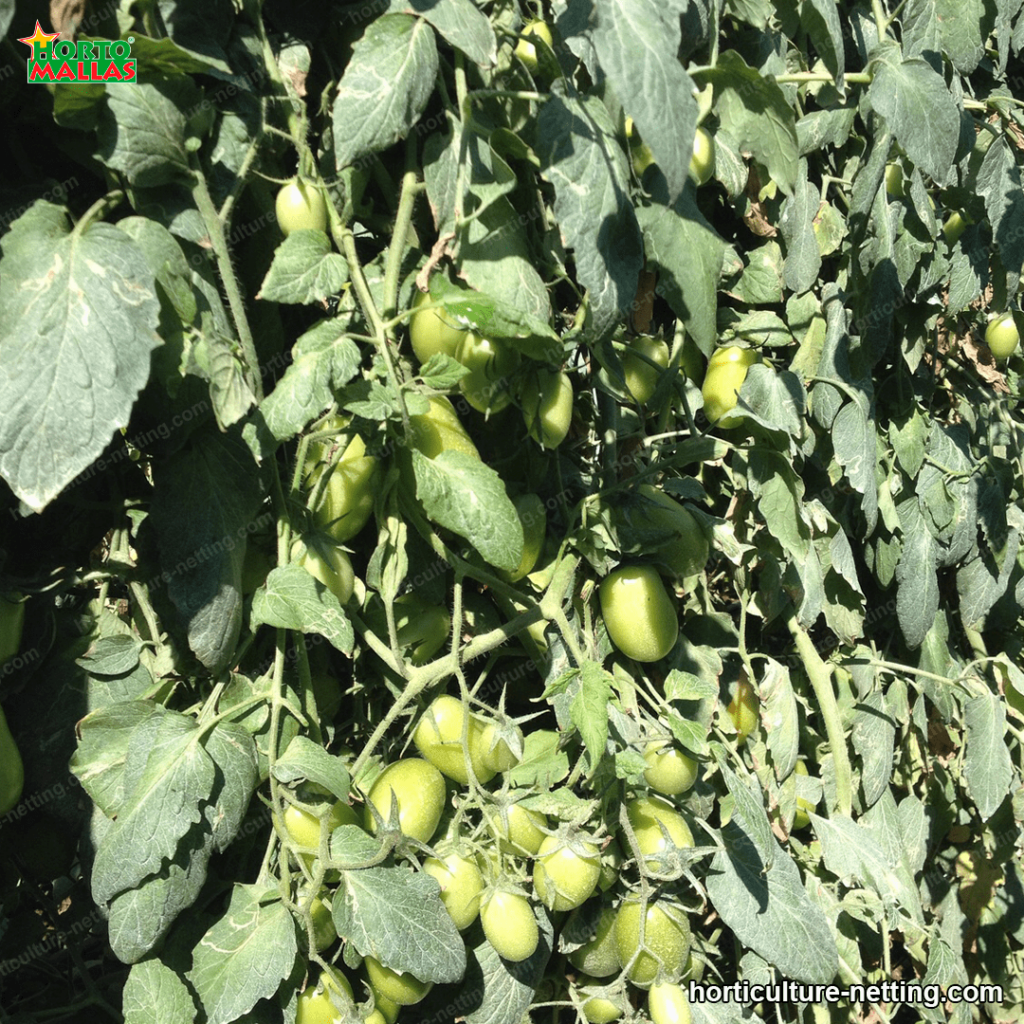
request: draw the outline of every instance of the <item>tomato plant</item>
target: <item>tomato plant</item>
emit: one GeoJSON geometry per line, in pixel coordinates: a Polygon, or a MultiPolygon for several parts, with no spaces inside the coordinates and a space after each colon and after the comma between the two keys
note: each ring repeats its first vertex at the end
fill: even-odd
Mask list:
{"type": "Polygon", "coordinates": [[[326,231],[328,221],[327,206],[322,192],[313,184],[296,179],[281,187],[277,194],[275,207],[278,224],[286,236],[297,230],[309,230],[326,231]]]}
{"type": "Polygon", "coordinates": [[[601,871],[600,854],[598,847],[592,842],[575,837],[568,839],[553,835],[545,837],[538,849],[533,874],[534,889],[541,902],[550,909],[557,911],[571,910],[579,906],[593,894],[597,887],[601,871]]]}
{"type": "Polygon", "coordinates": [[[648,662],[660,660],[672,649],[678,636],[678,620],[671,601],[655,569],[650,566],[630,566],[616,569],[601,583],[599,591],[602,616],[612,641],[623,653],[637,661],[648,662]]]}
{"type": "Polygon", "coordinates": [[[528,899],[521,893],[498,890],[485,895],[480,912],[481,925],[488,941],[499,955],[506,960],[517,962],[527,959],[535,952],[539,943],[539,930],[535,916],[528,899]]]}
{"type": "MultiPolygon", "coordinates": [[[[390,819],[393,801],[397,803],[399,828],[406,836],[427,843],[437,829],[445,803],[445,789],[443,777],[435,766],[418,758],[408,758],[393,762],[379,775],[370,790],[368,800],[386,822],[390,819]]],[[[364,817],[367,828],[376,832],[376,819],[368,807],[364,817]]]]}

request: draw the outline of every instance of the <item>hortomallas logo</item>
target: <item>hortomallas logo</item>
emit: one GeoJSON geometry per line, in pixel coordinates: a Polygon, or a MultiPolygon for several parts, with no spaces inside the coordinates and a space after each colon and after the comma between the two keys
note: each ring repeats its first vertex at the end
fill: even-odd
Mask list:
{"type": "Polygon", "coordinates": [[[59,39],[59,33],[50,34],[43,32],[37,20],[34,35],[18,39],[32,49],[32,55],[27,61],[27,82],[48,82],[69,84],[102,83],[108,81],[135,82],[137,73],[136,63],[131,54],[132,37],[126,40],[83,40],[76,42],[59,39]]]}

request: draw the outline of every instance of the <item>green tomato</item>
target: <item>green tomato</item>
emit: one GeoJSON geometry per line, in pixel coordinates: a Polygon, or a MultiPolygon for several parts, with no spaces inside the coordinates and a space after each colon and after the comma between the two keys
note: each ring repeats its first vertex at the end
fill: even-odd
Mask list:
{"type": "Polygon", "coordinates": [[[631,340],[629,350],[623,355],[622,362],[626,385],[629,392],[638,404],[644,405],[649,402],[654,392],[661,373],[668,366],[670,353],[667,343],[663,340],[645,335],[641,335],[631,340]],[[655,365],[645,361],[644,356],[651,360],[655,365]]]}
{"type": "Polygon", "coordinates": [[[581,1010],[589,1024],[608,1024],[621,1018],[624,1011],[623,1006],[601,993],[602,984],[598,979],[584,974],[576,979],[576,991],[581,1000],[581,1010]]]}
{"type": "Polygon", "coordinates": [[[318,953],[332,946],[337,939],[337,934],[333,920],[331,909],[319,898],[314,898],[310,906],[310,913],[312,921],[315,947],[318,953]]]}
{"type": "Polygon", "coordinates": [[[886,165],[885,174],[885,180],[886,190],[889,196],[895,198],[903,198],[905,194],[904,174],[901,165],[897,162],[893,162],[886,165]]]}
{"type": "Polygon", "coordinates": [[[612,572],[600,585],[599,596],[603,619],[611,640],[622,653],[636,661],[651,662],[659,660],[669,653],[677,640],[679,628],[676,612],[656,570],[651,565],[621,567],[612,572]]]}
{"type": "MultiPolygon", "coordinates": [[[[428,842],[437,829],[445,804],[445,786],[443,777],[435,766],[419,758],[407,758],[393,762],[378,777],[371,788],[368,799],[385,821],[389,821],[393,796],[398,804],[399,828],[403,834],[424,843],[428,842]]],[[[364,819],[369,830],[376,833],[377,823],[368,805],[364,819]]]]}
{"type": "MultiPolygon", "coordinates": [[[[478,738],[480,757],[486,767],[494,771],[503,773],[508,771],[519,763],[519,758],[499,732],[498,726],[492,722],[487,722],[482,725],[478,738]]],[[[521,748],[521,733],[518,729],[521,748]]]]}
{"type": "Polygon", "coordinates": [[[413,591],[397,598],[394,603],[397,638],[402,648],[411,648],[410,659],[415,666],[426,664],[442,649],[450,636],[451,628],[451,618],[445,606],[428,602],[413,591]]]}
{"type": "Polygon", "coordinates": [[[666,981],[653,983],[648,993],[648,1012],[653,1024],[691,1024],[691,1010],[686,994],[680,985],[666,981]]]}
{"type": "Polygon", "coordinates": [[[643,948],[641,948],[641,906],[639,901],[630,897],[619,906],[615,928],[617,948],[622,965],[626,965],[637,956],[626,976],[638,987],[647,988],[655,979],[660,969],[671,975],[679,973],[685,964],[691,941],[691,929],[685,911],[680,905],[665,901],[650,901],[643,916],[644,924],[643,948]]]}
{"type": "Polygon", "coordinates": [[[604,893],[617,884],[621,867],[625,860],[620,844],[614,837],[606,844],[602,853],[602,869],[599,887],[604,893]]]}
{"type": "Polygon", "coordinates": [[[17,654],[20,648],[23,630],[25,603],[18,594],[0,595],[0,666],[17,654]]]}
{"type": "Polygon", "coordinates": [[[485,937],[498,954],[505,960],[517,962],[527,959],[535,952],[539,943],[539,928],[531,906],[525,895],[498,890],[486,897],[480,911],[480,918],[485,937]]]}
{"type": "Polygon", "coordinates": [[[480,738],[482,727],[478,719],[468,713],[462,702],[453,696],[442,694],[435,699],[427,709],[413,733],[413,741],[420,754],[445,775],[462,785],[468,785],[470,765],[478,781],[483,785],[497,774],[484,763],[482,744],[480,738]],[[466,747],[462,746],[464,732],[466,736],[466,747]]]}
{"type": "Polygon", "coordinates": [[[423,982],[408,973],[399,973],[383,965],[373,957],[368,956],[363,959],[368,979],[375,997],[381,996],[400,1006],[414,1005],[422,1000],[429,992],[434,985],[430,982],[423,982]]]}
{"type": "Polygon", "coordinates": [[[431,857],[424,861],[423,870],[437,881],[441,888],[441,899],[457,928],[462,931],[469,927],[478,917],[484,885],[483,876],[475,861],[451,850],[439,859],[431,857]]]}
{"type": "Polygon", "coordinates": [[[440,298],[442,289],[437,289],[438,294],[418,292],[412,306],[415,311],[409,321],[409,333],[411,345],[416,356],[421,363],[426,363],[434,354],[443,354],[455,359],[457,349],[466,333],[450,316],[443,308],[424,310],[419,308],[440,298]]]}
{"type": "Polygon", "coordinates": [[[24,769],[21,756],[7,722],[2,707],[0,707],[0,815],[5,814],[17,805],[22,793],[24,782],[24,769]]]}
{"type": "Polygon", "coordinates": [[[474,332],[470,331],[465,333],[456,353],[456,359],[470,371],[459,380],[459,388],[466,399],[477,411],[491,414],[501,411],[511,403],[509,381],[520,361],[519,351],[503,343],[479,336],[474,332]]]}
{"type": "Polygon", "coordinates": [[[523,529],[524,541],[522,554],[519,565],[512,574],[500,569],[499,574],[509,582],[517,582],[533,571],[542,550],[546,534],[546,508],[541,498],[535,494],[527,493],[516,498],[513,503],[523,529]]]}
{"type": "Polygon", "coordinates": [[[554,911],[565,911],[575,909],[588,899],[596,891],[601,872],[600,849],[593,842],[578,839],[566,840],[558,836],[547,836],[539,847],[533,873],[534,890],[543,904],[554,911]]]}
{"type": "Polygon", "coordinates": [[[628,116],[625,121],[625,131],[629,146],[632,165],[637,178],[641,179],[648,168],[656,163],[653,153],[649,146],[643,142],[635,128],[634,120],[628,116]]]}
{"type": "Polygon", "coordinates": [[[702,571],[708,560],[709,546],[707,538],[695,519],[686,508],[663,491],[649,484],[641,484],[637,493],[647,500],[637,513],[638,523],[670,534],[669,538],[657,546],[656,553],[677,578],[686,578],[702,571]]]}
{"type": "Polygon", "coordinates": [[[297,1002],[296,1024],[333,1024],[342,1018],[342,1006],[354,1007],[353,991],[347,978],[336,972],[324,972],[316,986],[308,986],[299,994],[297,1002]]]}
{"type": "Polygon", "coordinates": [[[985,340],[994,358],[999,361],[1005,361],[1016,351],[1019,341],[1019,333],[1012,314],[1008,312],[989,321],[985,334],[985,340]]]}
{"type": "Polygon", "coordinates": [[[603,978],[618,973],[622,966],[619,957],[615,934],[616,913],[611,907],[604,907],[599,918],[594,936],[567,956],[573,966],[595,977],[603,978]]]}
{"type": "Polygon", "coordinates": [[[650,788],[661,794],[672,796],[679,795],[689,790],[695,783],[698,773],[698,763],[676,747],[663,742],[652,742],[647,745],[643,754],[646,766],[644,778],[650,788]]]}
{"type": "Polygon", "coordinates": [[[549,449],[557,448],[563,442],[569,431],[573,409],[573,391],[571,379],[565,371],[552,371],[542,368],[529,376],[523,387],[521,402],[524,420],[530,436],[549,449]]]}
{"type": "Polygon", "coordinates": [[[359,825],[357,813],[350,806],[336,801],[324,817],[320,817],[301,807],[291,804],[286,807],[283,816],[283,823],[285,832],[292,842],[307,852],[301,854],[306,864],[311,864],[320,849],[320,839],[322,831],[329,838],[336,828],[344,824],[359,825]]]}
{"type": "Polygon", "coordinates": [[[653,796],[633,799],[626,806],[628,820],[636,838],[637,846],[647,865],[654,873],[663,871],[670,865],[660,858],[675,848],[688,848],[694,845],[692,833],[685,820],[671,804],[659,797],[653,796]]]}
{"type": "Polygon", "coordinates": [[[546,54],[543,48],[539,54],[534,41],[542,42],[549,51],[553,45],[553,37],[549,26],[543,20],[530,20],[524,27],[520,38],[515,47],[515,54],[532,74],[536,74],[543,69],[545,73],[551,73],[550,60],[545,59],[546,54]]]}
{"type": "Polygon", "coordinates": [[[961,211],[953,211],[946,220],[942,228],[944,237],[949,245],[953,245],[960,237],[968,225],[972,222],[967,215],[961,211]]]}
{"type": "MultiPolygon", "coordinates": [[[[350,440],[340,460],[331,473],[320,501],[313,513],[314,522],[338,544],[345,544],[363,529],[373,512],[375,491],[377,486],[378,463],[376,458],[366,455],[365,442],[361,436],[355,434],[350,440]]],[[[334,443],[327,441],[310,444],[305,470],[307,490],[313,491],[328,466],[334,443]]],[[[351,421],[343,417],[333,417],[328,426],[341,432],[351,421]]]]}
{"type": "Polygon", "coordinates": [[[500,850],[505,853],[522,856],[532,856],[537,854],[546,836],[543,830],[548,827],[548,821],[545,815],[540,812],[528,809],[517,803],[507,804],[504,814],[496,807],[488,809],[487,816],[493,831],[497,836],[500,850]]]}
{"type": "Polygon", "coordinates": [[[710,179],[715,167],[714,139],[706,129],[698,127],[695,133],[692,156],[690,161],[689,170],[690,176],[698,186],[702,186],[710,179]]]}
{"type": "Polygon", "coordinates": [[[374,1014],[381,1019],[375,1023],[395,1024],[401,1011],[399,1004],[377,992],[371,991],[374,1003],[374,1011],[367,1019],[367,1024],[374,1024],[373,1019],[374,1014]]]}
{"type": "Polygon", "coordinates": [[[307,571],[327,588],[338,600],[344,606],[352,596],[354,588],[354,572],[347,554],[338,546],[314,536],[295,542],[292,551],[292,560],[307,571]]]}
{"type": "Polygon", "coordinates": [[[430,407],[427,413],[410,416],[410,444],[429,459],[435,459],[442,451],[455,450],[479,459],[479,452],[460,422],[450,401],[443,396],[433,396],[428,399],[430,407]]]}
{"type": "Polygon", "coordinates": [[[705,415],[712,424],[726,428],[737,426],[747,417],[741,412],[733,412],[738,402],[738,395],[750,366],[759,361],[759,356],[754,350],[735,346],[729,346],[715,350],[710,360],[702,389],[705,415]]]}
{"type": "MultiPolygon", "coordinates": [[[[797,808],[794,815],[793,826],[793,830],[805,828],[810,822],[810,820],[808,812],[814,809],[815,803],[803,797],[797,796],[797,808]]],[[[795,774],[806,777],[808,776],[808,771],[806,765],[803,761],[797,761],[795,768],[795,774]]]]}
{"type": "Polygon", "coordinates": [[[759,703],[758,698],[751,684],[745,680],[741,680],[736,685],[734,693],[727,709],[729,715],[737,734],[737,744],[743,744],[751,733],[756,730],[759,724],[759,703]]]}
{"type": "Polygon", "coordinates": [[[326,203],[323,193],[313,185],[296,179],[282,186],[277,195],[275,207],[278,223],[284,235],[290,235],[293,231],[310,229],[325,232],[327,227],[328,216],[326,203]]]}

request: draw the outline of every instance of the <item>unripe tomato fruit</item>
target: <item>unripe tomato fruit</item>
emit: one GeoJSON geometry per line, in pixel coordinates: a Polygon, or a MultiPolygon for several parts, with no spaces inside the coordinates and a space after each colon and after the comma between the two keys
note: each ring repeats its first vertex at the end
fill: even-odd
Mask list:
{"type": "Polygon", "coordinates": [[[379,992],[371,990],[374,1003],[374,1011],[367,1019],[367,1024],[379,1024],[383,1022],[387,1024],[395,1024],[402,1008],[396,1003],[379,992]],[[381,1019],[377,1023],[373,1021],[374,1014],[381,1019]]]}
{"type": "Polygon", "coordinates": [[[732,412],[737,405],[739,393],[750,366],[759,361],[757,351],[737,346],[729,346],[715,350],[710,359],[702,390],[705,415],[711,423],[724,428],[734,427],[745,419],[745,414],[732,412]]]}
{"type": "Polygon", "coordinates": [[[314,186],[296,179],[282,186],[277,195],[275,207],[278,223],[284,235],[290,235],[293,231],[310,229],[326,232],[328,218],[326,202],[322,192],[314,186]]]}
{"type": "MultiPolygon", "coordinates": [[[[376,778],[367,799],[377,810],[386,823],[390,817],[393,794],[398,804],[399,829],[407,836],[425,843],[432,837],[440,821],[445,802],[445,786],[443,776],[432,764],[419,758],[406,758],[393,762],[376,778]]],[[[372,832],[376,831],[376,821],[368,806],[365,816],[366,827],[372,832]]]]}
{"type": "Polygon", "coordinates": [[[502,891],[494,891],[490,896],[486,897],[480,911],[480,918],[485,936],[498,955],[507,960],[517,962],[527,959],[535,952],[539,943],[539,929],[531,906],[525,895],[502,891]]]}
{"type": "Polygon", "coordinates": [[[396,598],[394,604],[397,641],[402,648],[411,648],[410,659],[413,665],[419,666],[427,663],[439,652],[449,638],[451,630],[451,619],[446,607],[442,605],[429,603],[417,594],[411,592],[396,598]]]}
{"type": "Polygon", "coordinates": [[[517,582],[532,572],[542,550],[546,534],[546,508],[539,495],[528,493],[516,498],[513,503],[523,529],[524,539],[522,555],[517,569],[511,573],[499,569],[499,574],[509,582],[517,582]]]}
{"type": "Polygon", "coordinates": [[[484,885],[483,876],[474,860],[462,856],[454,850],[443,855],[440,859],[431,857],[424,861],[423,870],[437,881],[441,888],[441,899],[457,928],[461,931],[469,927],[478,917],[484,885]]]}
{"type": "Polygon", "coordinates": [[[626,656],[641,662],[654,662],[667,655],[677,640],[679,628],[675,610],[656,570],[651,565],[621,567],[613,571],[600,585],[599,596],[603,619],[612,642],[626,656]]]}
{"type": "Polygon", "coordinates": [[[707,538],[695,519],[686,508],[663,491],[649,484],[641,484],[637,493],[648,500],[637,514],[638,522],[674,535],[657,546],[656,553],[676,577],[684,578],[702,571],[708,560],[709,546],[707,538]]]}
{"type": "MultiPolygon", "coordinates": [[[[532,39],[543,42],[550,49],[553,44],[553,37],[549,26],[543,20],[530,20],[523,28],[521,37],[515,46],[515,54],[532,74],[537,74],[541,69],[542,62],[532,39]]],[[[545,72],[549,70],[545,60],[545,72]]]]}
{"type": "Polygon", "coordinates": [[[695,134],[692,154],[689,167],[689,174],[698,186],[703,186],[710,178],[715,168],[715,154],[713,138],[707,130],[702,127],[697,127],[695,134]]]}
{"type": "Polygon", "coordinates": [[[401,1006],[413,1005],[421,1001],[429,992],[433,986],[431,982],[423,982],[406,972],[401,974],[388,968],[372,957],[367,956],[363,960],[369,982],[374,993],[401,1006]]]}
{"type": "Polygon", "coordinates": [[[602,866],[601,877],[599,881],[599,887],[602,892],[606,892],[617,884],[621,867],[625,860],[619,841],[613,837],[605,846],[602,855],[602,866]]]}
{"type": "Polygon", "coordinates": [[[600,994],[601,982],[585,974],[576,979],[576,991],[582,1000],[581,1009],[584,1016],[590,1024],[608,1024],[621,1018],[623,1014],[623,1007],[605,995],[600,994]]]}
{"type": "Polygon", "coordinates": [[[487,812],[488,819],[498,838],[499,847],[502,852],[521,856],[526,855],[533,856],[538,852],[547,834],[541,830],[549,825],[545,815],[540,812],[528,809],[517,803],[507,805],[504,817],[496,807],[487,812]]]}
{"type": "Polygon", "coordinates": [[[597,887],[601,872],[600,850],[591,841],[574,839],[567,842],[558,836],[547,836],[540,845],[534,866],[533,877],[534,890],[543,904],[554,911],[565,911],[575,909],[591,896],[597,887]]]}
{"type": "MultiPolygon", "coordinates": [[[[803,797],[797,796],[797,808],[794,815],[793,826],[793,830],[801,829],[807,826],[810,822],[808,811],[814,810],[815,805],[813,802],[803,797]]],[[[797,761],[795,768],[795,774],[807,777],[808,773],[806,765],[803,761],[797,761]]]]}
{"type": "Polygon", "coordinates": [[[648,1012],[653,1024],[691,1024],[691,1009],[686,995],[680,985],[670,982],[663,981],[652,984],[648,994],[648,1012]]]}
{"type": "Polygon", "coordinates": [[[759,703],[758,698],[751,684],[745,680],[740,680],[737,684],[733,697],[727,708],[728,713],[737,732],[737,744],[743,744],[747,738],[759,725],[759,703]]]}
{"type": "MultiPolygon", "coordinates": [[[[644,945],[626,976],[640,988],[647,988],[656,977],[660,968],[671,974],[681,970],[688,954],[691,938],[691,931],[687,915],[680,905],[663,901],[649,901],[644,918],[644,945]]],[[[628,964],[640,948],[641,905],[637,899],[629,898],[621,904],[617,913],[615,930],[618,953],[623,965],[628,964]]]]}
{"type": "Polygon", "coordinates": [[[641,138],[635,127],[632,117],[627,117],[625,121],[625,131],[629,145],[631,161],[634,171],[638,179],[642,179],[645,171],[656,162],[652,150],[641,138]]]}
{"type": "Polygon", "coordinates": [[[303,568],[326,587],[338,600],[343,606],[351,598],[354,588],[354,572],[347,554],[338,546],[329,542],[320,542],[316,537],[296,541],[293,547],[293,561],[303,568]]]}
{"type": "Polygon", "coordinates": [[[480,756],[485,766],[492,771],[504,773],[508,771],[519,763],[519,758],[504,739],[499,736],[497,724],[491,722],[482,723],[479,739],[480,756]]]}
{"type": "Polygon", "coordinates": [[[557,448],[567,436],[571,422],[573,409],[573,388],[568,374],[563,371],[552,372],[546,369],[540,369],[528,377],[523,387],[521,403],[525,422],[530,435],[548,449],[557,448]]]}
{"type": "Polygon", "coordinates": [[[0,708],[0,814],[5,814],[16,806],[21,797],[24,783],[24,768],[20,753],[12,735],[2,708],[0,708]]]}
{"type": "Polygon", "coordinates": [[[942,228],[944,236],[948,244],[953,245],[961,236],[971,220],[961,211],[954,210],[947,219],[942,228]]]}
{"type": "Polygon", "coordinates": [[[347,1002],[354,1005],[354,999],[351,985],[345,976],[335,972],[329,973],[325,972],[321,976],[319,985],[310,985],[299,994],[297,1002],[296,1024],[332,1024],[341,1018],[341,1011],[332,1000],[332,993],[342,1006],[347,1002]]]}
{"type": "Polygon", "coordinates": [[[626,807],[628,820],[636,838],[638,848],[648,867],[655,872],[663,871],[670,865],[657,857],[671,852],[672,848],[688,848],[694,845],[692,833],[685,820],[671,804],[659,797],[639,797],[629,802],[626,807]],[[662,825],[668,837],[662,830],[662,825]]]}
{"type": "MultiPolygon", "coordinates": [[[[373,512],[375,487],[378,465],[376,458],[367,455],[364,439],[357,434],[348,443],[340,460],[335,466],[325,487],[321,500],[313,511],[314,522],[338,544],[345,544],[363,529],[373,512]]],[[[310,444],[305,470],[307,490],[313,491],[327,468],[334,442],[329,440],[310,444]]],[[[328,426],[342,432],[350,421],[343,417],[334,417],[328,426]]]]}
{"type": "Polygon", "coordinates": [[[478,719],[468,714],[462,702],[453,696],[442,694],[434,700],[424,713],[413,733],[414,744],[422,756],[441,772],[462,785],[468,785],[470,764],[478,781],[483,784],[491,780],[496,773],[484,763],[480,734],[482,727],[478,719]],[[467,740],[464,748],[462,738],[465,729],[467,740]]]}
{"type": "Polygon", "coordinates": [[[479,459],[479,452],[460,422],[450,401],[443,396],[433,396],[428,399],[430,407],[427,413],[410,416],[410,445],[418,450],[427,458],[434,459],[444,450],[456,450],[479,459]]]}
{"type": "Polygon", "coordinates": [[[901,166],[897,161],[887,164],[885,171],[885,179],[886,191],[889,196],[895,198],[902,198],[905,194],[904,174],[901,166]]]}
{"type": "Polygon", "coordinates": [[[309,908],[313,927],[314,943],[317,952],[321,952],[333,945],[337,938],[337,934],[334,924],[331,910],[320,898],[314,898],[309,908]]]}
{"type": "Polygon", "coordinates": [[[0,595],[0,666],[19,652],[23,630],[25,604],[17,594],[0,595]]]}
{"type": "Polygon", "coordinates": [[[459,387],[464,397],[478,412],[496,414],[511,403],[510,378],[520,362],[520,353],[502,342],[489,339],[470,331],[465,334],[456,351],[456,359],[471,371],[459,380],[459,387]]]}
{"type": "Polygon", "coordinates": [[[996,360],[1005,361],[1016,351],[1019,341],[1019,333],[1012,314],[1008,312],[989,321],[985,334],[985,341],[996,360]]]}
{"type": "Polygon", "coordinates": [[[622,966],[619,957],[615,934],[616,912],[607,906],[601,913],[594,937],[568,955],[569,962],[580,970],[595,977],[602,978],[618,973],[622,966]]]}
{"type": "Polygon", "coordinates": [[[644,772],[644,777],[649,787],[661,794],[675,796],[688,791],[695,783],[698,772],[698,763],[676,747],[662,742],[652,742],[647,745],[644,752],[644,759],[647,766],[644,772]]]}
{"type": "Polygon", "coordinates": [[[661,372],[668,366],[670,353],[667,343],[663,340],[645,335],[641,335],[630,340],[630,349],[621,357],[626,385],[629,392],[638,404],[644,405],[649,401],[654,392],[661,372]],[[648,357],[655,365],[648,363],[642,356],[648,357]]]}
{"type": "Polygon", "coordinates": [[[456,350],[467,332],[441,308],[424,310],[419,308],[437,299],[432,293],[418,292],[411,307],[415,310],[409,322],[409,331],[410,341],[414,352],[420,362],[425,363],[434,355],[440,353],[455,358],[456,350]]]}
{"type": "Polygon", "coordinates": [[[358,824],[358,819],[354,810],[341,802],[336,802],[321,825],[321,819],[300,807],[290,804],[286,808],[283,815],[284,827],[294,843],[301,847],[319,851],[321,831],[325,831],[328,837],[339,826],[345,824],[358,824]]]}

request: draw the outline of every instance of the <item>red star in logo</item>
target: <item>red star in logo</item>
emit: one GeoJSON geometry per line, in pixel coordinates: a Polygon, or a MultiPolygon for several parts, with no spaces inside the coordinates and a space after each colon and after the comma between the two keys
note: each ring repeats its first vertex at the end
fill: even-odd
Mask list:
{"type": "Polygon", "coordinates": [[[34,34],[29,37],[19,38],[18,41],[22,42],[32,48],[34,58],[37,54],[37,44],[40,49],[47,49],[54,39],[58,37],[59,33],[48,34],[42,31],[40,24],[37,19],[34,34]]]}

